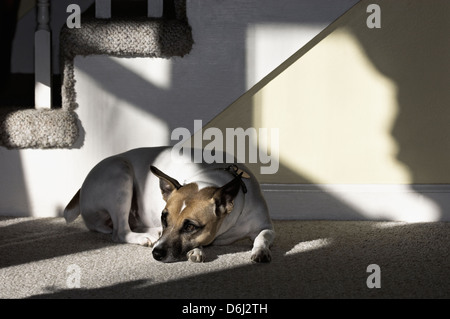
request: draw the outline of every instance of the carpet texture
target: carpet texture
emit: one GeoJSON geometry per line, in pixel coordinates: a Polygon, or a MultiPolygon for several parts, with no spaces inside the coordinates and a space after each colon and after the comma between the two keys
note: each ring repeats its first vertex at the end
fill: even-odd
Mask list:
{"type": "Polygon", "coordinates": [[[273,261],[268,264],[251,264],[250,259],[251,241],[243,240],[229,246],[211,246],[205,248],[207,258],[204,263],[196,264],[184,261],[168,264],[157,262],[152,257],[150,248],[127,244],[112,244],[110,236],[87,231],[80,219],[69,225],[61,218],[13,218],[1,217],[0,225],[0,298],[226,298],[450,298],[450,262],[450,223],[436,223],[414,224],[392,222],[312,221],[274,221],[277,235],[273,248],[273,261]],[[380,278],[381,288],[368,288],[366,282],[371,273],[366,270],[371,263],[380,266],[380,278]],[[78,279],[79,288],[72,288],[78,279]]]}
{"type": "MultiPolygon", "coordinates": [[[[101,55],[106,55],[122,57],[148,57],[169,58],[177,56],[183,56],[190,52],[193,42],[191,30],[186,17],[186,0],[175,0],[172,14],[158,18],[150,18],[130,16],[113,17],[107,20],[95,19],[92,8],[81,15],[82,27],[70,29],[65,25],[60,34],[60,52],[62,83],[61,93],[62,97],[62,107],[49,110],[37,110],[30,106],[16,106],[4,108],[0,113],[0,145],[10,149],[37,148],[43,149],[58,148],[69,148],[77,142],[82,125],[78,120],[75,111],[78,106],[76,99],[74,69],[74,56],[101,55]]],[[[82,145],[83,140],[76,144],[82,145]]]]}
{"type": "Polygon", "coordinates": [[[52,110],[44,109],[40,110],[34,109],[6,108],[8,109],[0,109],[0,145],[10,149],[37,148],[43,149],[54,148],[67,148],[73,145],[78,137],[79,131],[77,123],[77,115],[73,112],[63,109],[56,109],[52,110]]]}

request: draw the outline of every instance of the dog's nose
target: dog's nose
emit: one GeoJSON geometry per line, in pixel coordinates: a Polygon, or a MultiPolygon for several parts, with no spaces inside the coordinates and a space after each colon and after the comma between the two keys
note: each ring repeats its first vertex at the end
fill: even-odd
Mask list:
{"type": "Polygon", "coordinates": [[[153,256],[155,260],[161,261],[166,257],[167,251],[164,249],[158,247],[154,247],[153,251],[152,252],[153,256]]]}

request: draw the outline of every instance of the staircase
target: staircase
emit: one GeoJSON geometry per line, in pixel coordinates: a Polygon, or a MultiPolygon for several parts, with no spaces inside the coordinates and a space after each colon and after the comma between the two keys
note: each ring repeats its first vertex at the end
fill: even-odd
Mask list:
{"type": "MultiPolygon", "coordinates": [[[[183,56],[190,52],[193,42],[191,32],[186,16],[186,0],[148,0],[148,10],[142,11],[142,5],[147,3],[140,1],[111,1],[98,1],[81,16],[82,28],[70,28],[66,26],[62,29],[60,36],[60,57],[62,68],[62,85],[61,89],[62,103],[61,107],[51,107],[50,102],[44,107],[39,107],[40,102],[36,102],[35,107],[4,107],[0,112],[0,145],[10,149],[38,148],[42,149],[65,148],[71,148],[76,143],[81,146],[84,142],[79,140],[82,128],[75,111],[77,107],[75,87],[74,68],[73,64],[75,56],[104,55],[119,57],[137,57],[170,58],[177,56],[183,56]],[[146,11],[147,15],[141,13],[146,11]]],[[[36,77],[43,74],[50,79],[43,82],[51,82],[50,63],[45,59],[50,59],[50,46],[44,47],[45,55],[36,55],[36,66],[41,69],[36,71],[36,77]],[[42,70],[42,64],[48,65],[42,70]]],[[[39,27],[35,37],[42,36],[38,40],[37,45],[49,38],[48,32],[39,33],[41,29],[47,30],[48,2],[39,0],[38,6],[43,3],[42,13],[38,14],[39,20],[43,27],[39,27]]]]}

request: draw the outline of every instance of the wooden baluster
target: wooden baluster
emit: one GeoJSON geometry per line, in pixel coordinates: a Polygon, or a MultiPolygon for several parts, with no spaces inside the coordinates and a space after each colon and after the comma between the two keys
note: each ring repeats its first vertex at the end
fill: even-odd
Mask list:
{"type": "Polygon", "coordinates": [[[52,105],[52,94],[51,90],[52,84],[51,57],[51,32],[49,24],[50,18],[50,12],[49,8],[50,4],[48,0],[37,0],[37,29],[35,33],[35,108],[39,109],[42,108],[50,109],[52,105]]]}
{"type": "Polygon", "coordinates": [[[163,13],[163,0],[147,0],[147,15],[149,18],[153,18],[162,17],[163,13]]]}

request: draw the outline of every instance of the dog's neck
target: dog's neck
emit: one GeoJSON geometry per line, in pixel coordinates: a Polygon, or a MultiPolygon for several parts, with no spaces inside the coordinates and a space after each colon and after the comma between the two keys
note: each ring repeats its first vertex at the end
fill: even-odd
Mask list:
{"type": "Polygon", "coordinates": [[[207,187],[219,187],[231,177],[235,177],[239,176],[241,179],[241,186],[243,194],[247,193],[247,188],[245,184],[242,179],[250,178],[250,176],[236,165],[232,164],[224,167],[219,167],[209,168],[201,171],[196,174],[188,179],[184,180],[183,183],[185,185],[191,183],[196,183],[200,189],[207,187]]]}

